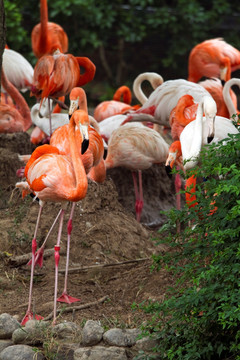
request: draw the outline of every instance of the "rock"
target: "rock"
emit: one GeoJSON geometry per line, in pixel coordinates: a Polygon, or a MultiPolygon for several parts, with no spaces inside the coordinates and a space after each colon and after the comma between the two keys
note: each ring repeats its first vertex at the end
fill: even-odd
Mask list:
{"type": "Polygon", "coordinates": [[[88,320],[85,325],[83,329],[82,335],[82,339],[81,344],[85,346],[92,346],[97,344],[101,341],[103,336],[104,330],[99,324],[97,321],[89,320],[88,320]]]}
{"type": "Polygon", "coordinates": [[[150,337],[144,337],[144,338],[137,340],[135,345],[133,349],[145,351],[147,352],[151,352],[153,348],[159,344],[158,340],[150,337]]]}
{"type": "Polygon", "coordinates": [[[58,324],[52,329],[52,334],[58,338],[61,339],[67,339],[73,341],[73,340],[80,341],[81,333],[81,328],[74,323],[72,322],[66,322],[58,324]]]}
{"type": "Polygon", "coordinates": [[[0,354],[2,350],[3,351],[6,347],[13,345],[12,341],[10,340],[0,340],[0,354]]]}
{"type": "Polygon", "coordinates": [[[13,345],[4,349],[0,354],[0,360],[40,360],[44,359],[44,357],[41,352],[37,352],[32,349],[32,347],[25,345],[13,345]]]}
{"type": "Polygon", "coordinates": [[[0,339],[9,339],[12,337],[12,333],[21,326],[19,322],[10,315],[6,313],[4,313],[0,315],[0,339]]]}
{"type": "Polygon", "coordinates": [[[125,329],[113,328],[115,329],[111,329],[104,333],[103,337],[104,343],[105,341],[108,345],[121,346],[132,346],[136,343],[137,339],[137,336],[141,333],[140,330],[136,329],[125,329]]]}
{"type": "Polygon", "coordinates": [[[29,320],[26,324],[26,326],[24,327],[19,328],[14,331],[12,335],[12,339],[14,344],[37,345],[43,343],[44,339],[46,335],[46,330],[49,325],[48,323],[41,321],[33,320],[29,320]]]}
{"type": "Polygon", "coordinates": [[[78,348],[74,353],[74,360],[127,360],[127,357],[125,349],[116,347],[108,347],[108,348],[101,346],[96,346],[91,348],[89,347],[82,348],[78,348]]]}

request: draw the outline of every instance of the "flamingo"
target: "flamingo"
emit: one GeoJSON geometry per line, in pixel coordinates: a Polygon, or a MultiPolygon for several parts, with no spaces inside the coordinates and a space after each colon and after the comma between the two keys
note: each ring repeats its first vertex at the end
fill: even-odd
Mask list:
{"type": "MultiPolygon", "coordinates": [[[[149,97],[140,109],[137,110],[133,113],[128,115],[128,120],[136,118],[138,114],[147,114],[149,118],[149,121],[157,120],[160,124],[164,126],[169,127],[169,120],[170,114],[172,110],[176,105],[181,96],[187,94],[192,95],[195,101],[199,102],[203,96],[208,96],[212,98],[209,92],[200,85],[183,79],[178,79],[174,80],[170,80],[166,81],[152,92],[149,97]]],[[[137,92],[136,97],[140,96],[137,92]]]]}
{"type": "Polygon", "coordinates": [[[227,81],[224,85],[223,90],[223,97],[226,104],[228,108],[230,118],[235,114],[239,115],[238,114],[240,113],[238,109],[237,108],[237,103],[233,101],[230,90],[233,85],[238,85],[236,86],[240,87],[240,79],[236,78],[231,78],[231,79],[227,81]]]}
{"type": "MultiPolygon", "coordinates": [[[[34,317],[31,311],[33,275],[35,263],[36,249],[37,245],[36,240],[37,231],[44,202],[49,201],[64,203],[70,200],[74,204],[85,197],[87,192],[88,184],[86,173],[79,153],[78,142],[81,142],[83,150],[85,139],[88,138],[87,132],[89,121],[87,113],[83,110],[76,110],[72,116],[69,123],[69,130],[67,134],[69,138],[70,154],[62,155],[57,148],[51,145],[43,145],[38,147],[32,154],[25,168],[25,175],[28,182],[19,182],[15,186],[26,191],[32,191],[40,200],[40,205],[38,217],[32,242],[32,255],[31,274],[28,309],[22,323],[23,325],[30,319],[34,317]],[[79,129],[79,132],[75,129],[79,129]]],[[[54,301],[54,308],[53,325],[56,321],[56,310],[58,279],[58,271],[60,244],[64,213],[63,204],[59,215],[60,221],[57,242],[55,249],[55,278],[54,301]]],[[[71,212],[71,218],[73,217],[74,205],[71,212]]]]}
{"type": "MultiPolygon", "coordinates": [[[[30,90],[33,82],[33,76],[34,70],[31,64],[19,53],[11,49],[5,48],[3,54],[2,63],[2,67],[6,77],[16,88],[22,92],[27,92],[25,91],[30,90]]],[[[3,93],[7,89],[2,89],[3,93]]]]}
{"type": "Polygon", "coordinates": [[[155,163],[160,163],[165,162],[168,152],[168,145],[158,132],[145,126],[142,124],[134,124],[128,123],[113,131],[108,143],[108,151],[105,163],[106,169],[117,167],[126,167],[132,171],[136,200],[135,202],[136,218],[138,222],[140,221],[143,204],[142,175],[142,170],[148,169],[150,167],[155,163]],[[138,189],[136,172],[138,172],[139,182],[139,189],[138,189]]]}
{"type": "Polygon", "coordinates": [[[189,56],[188,65],[188,81],[198,82],[202,77],[220,77],[221,80],[228,81],[231,77],[231,72],[232,72],[240,68],[240,54],[239,50],[234,47],[226,42],[221,38],[213,38],[215,39],[206,40],[199,44],[194,47],[191,51],[189,56]]]}
{"type": "MultiPolygon", "coordinates": [[[[41,57],[38,61],[34,69],[34,81],[32,89],[32,94],[42,99],[51,97],[55,98],[69,94],[73,87],[82,86],[93,79],[96,68],[89,58],[85,57],[75,57],[70,54],[63,54],[58,50],[52,55],[46,55],[41,57]],[[83,67],[85,70],[84,74],[80,74],[80,67],[83,67]]],[[[51,115],[50,118],[50,131],[52,135],[51,126],[51,115]]]]}
{"type": "Polygon", "coordinates": [[[47,54],[53,54],[58,48],[62,53],[66,53],[68,50],[68,39],[67,35],[61,26],[55,23],[48,21],[48,13],[47,0],[40,0],[40,14],[41,22],[34,27],[31,34],[32,49],[35,56],[39,58],[47,54]]]}
{"type": "Polygon", "coordinates": [[[99,122],[109,117],[135,108],[135,107],[130,105],[132,100],[132,96],[131,91],[128,86],[122,85],[124,86],[119,87],[114,94],[113,99],[114,100],[104,101],[97,105],[97,106],[94,110],[94,118],[99,122]],[[123,101],[120,101],[122,97],[123,101]]]}
{"type": "Polygon", "coordinates": [[[146,72],[138,75],[135,79],[133,83],[133,92],[139,102],[143,105],[148,99],[148,98],[144,93],[142,89],[142,84],[145,80],[146,81],[150,82],[151,85],[154,90],[163,83],[164,80],[163,80],[162,76],[157,73],[153,72],[146,72]]]}
{"type": "Polygon", "coordinates": [[[32,124],[30,113],[30,110],[27,103],[24,98],[21,94],[14,86],[10,81],[8,81],[3,70],[2,71],[2,83],[5,89],[15,102],[16,106],[8,104],[0,104],[0,133],[8,133],[27,131],[32,124]]]}
{"type": "Polygon", "coordinates": [[[228,120],[230,119],[219,116],[215,116],[215,121],[209,121],[206,117],[202,116],[205,111],[205,101],[204,97],[197,108],[197,114],[196,119],[192,121],[187,125],[184,128],[180,135],[181,149],[182,149],[183,165],[185,170],[190,169],[197,165],[199,156],[202,146],[206,145],[210,142],[217,142],[228,137],[228,134],[237,134],[238,132],[237,128],[228,120]]]}
{"type": "MultiPolygon", "coordinates": [[[[84,144],[81,144],[81,136],[78,134],[79,130],[75,131],[77,138],[76,142],[83,166],[88,178],[101,184],[105,180],[106,174],[105,164],[103,159],[104,151],[104,147],[102,138],[94,128],[90,126],[88,120],[88,126],[83,127],[82,132],[85,136],[85,140],[84,144]]],[[[50,140],[50,145],[57,149],[61,155],[69,155],[71,152],[71,148],[69,132],[71,131],[71,127],[69,123],[60,127],[54,131],[50,140]]],[[[63,294],[56,300],[62,302],[71,303],[80,300],[67,294],[68,265],[69,265],[70,240],[72,228],[72,221],[75,203],[73,203],[70,216],[67,227],[68,234],[66,267],[64,287],[63,294]]],[[[81,88],[74,88],[71,92],[71,103],[69,111],[69,115],[74,115],[76,111],[77,106],[87,114],[87,101],[85,91],[81,88]]],[[[35,264],[37,263],[41,266],[43,257],[43,253],[46,241],[44,242],[37,252],[35,258],[35,264]]],[[[92,118],[90,122],[93,122],[92,118]]]]}

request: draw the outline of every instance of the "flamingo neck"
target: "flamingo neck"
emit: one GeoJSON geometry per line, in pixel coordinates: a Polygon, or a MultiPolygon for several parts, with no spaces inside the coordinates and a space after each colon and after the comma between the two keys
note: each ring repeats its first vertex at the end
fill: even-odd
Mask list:
{"type": "MultiPolygon", "coordinates": [[[[87,192],[88,184],[86,173],[83,165],[77,144],[77,140],[76,137],[77,133],[75,129],[77,124],[74,120],[74,117],[72,116],[69,123],[69,133],[70,153],[72,162],[75,175],[76,179],[76,186],[75,188],[70,190],[70,195],[69,200],[72,201],[78,201],[85,197],[87,192]]],[[[86,114],[83,110],[82,112],[83,116],[88,117],[87,112],[86,114]]]]}
{"type": "Polygon", "coordinates": [[[40,5],[40,10],[41,28],[41,37],[42,39],[46,39],[47,35],[47,31],[48,17],[48,11],[47,0],[41,0],[40,5]]]}
{"type": "Polygon", "coordinates": [[[128,87],[124,85],[124,86],[119,87],[115,93],[114,92],[113,100],[118,101],[122,101],[127,104],[130,105],[132,101],[132,96],[131,91],[128,87]]]}
{"type": "Polygon", "coordinates": [[[15,103],[18,111],[21,116],[22,116],[24,129],[23,127],[24,132],[25,131],[32,125],[31,115],[30,114],[30,110],[27,103],[24,98],[21,94],[7,78],[5,75],[4,71],[2,69],[2,76],[1,74],[2,84],[7,93],[11,96],[15,103]]]}
{"type": "Polygon", "coordinates": [[[236,84],[237,85],[240,87],[240,79],[233,78],[229,80],[224,84],[223,91],[223,98],[226,105],[228,109],[230,117],[231,117],[238,112],[234,105],[230,94],[230,90],[232,86],[236,84]]]}
{"type": "Polygon", "coordinates": [[[147,75],[147,73],[142,73],[144,74],[140,74],[134,81],[133,86],[133,91],[138,101],[143,105],[148,99],[144,93],[143,93],[141,85],[143,81],[148,80],[147,75]]]}

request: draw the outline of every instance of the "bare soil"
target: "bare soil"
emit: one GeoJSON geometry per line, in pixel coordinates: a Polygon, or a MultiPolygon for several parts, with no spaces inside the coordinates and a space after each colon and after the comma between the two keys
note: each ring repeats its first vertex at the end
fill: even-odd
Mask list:
{"type": "MultiPolygon", "coordinates": [[[[89,319],[99,320],[108,327],[121,326],[135,327],[141,324],[146,317],[144,313],[133,311],[130,305],[150,299],[162,300],[168,288],[174,280],[169,273],[164,270],[150,272],[152,262],[151,258],[154,253],[168,251],[161,245],[156,245],[153,239],[158,236],[157,229],[167,218],[159,212],[175,206],[174,183],[166,176],[164,166],[154,166],[143,173],[144,205],[141,223],[135,221],[134,206],[134,193],[131,173],[127,170],[120,168],[109,171],[106,181],[102,184],[90,182],[87,197],[77,204],[74,216],[70,255],[70,269],[81,268],[69,274],[68,292],[82,301],[69,305],[58,303],[59,309],[91,303],[107,296],[105,301],[81,310],[60,314],[59,319],[74,320],[81,323],[89,319]]],[[[31,244],[39,207],[38,203],[29,196],[22,199],[19,190],[14,188],[17,181],[16,170],[22,166],[17,154],[31,153],[33,149],[30,143],[28,134],[0,134],[0,174],[1,182],[0,213],[0,271],[0,312],[18,316],[20,321],[27,310],[30,270],[28,264],[17,265],[13,262],[16,257],[26,254],[31,254],[31,244]]],[[[42,268],[36,267],[35,271],[33,297],[33,308],[36,313],[46,317],[52,312],[54,287],[54,254],[44,259],[42,268]]],[[[42,243],[52,223],[60,208],[60,204],[48,203],[44,207],[37,238],[38,246],[42,243]]],[[[66,208],[61,247],[59,286],[59,296],[63,288],[67,237],[67,221],[71,204],[66,208]]],[[[56,243],[58,226],[56,224],[45,249],[52,249],[56,243]]]]}

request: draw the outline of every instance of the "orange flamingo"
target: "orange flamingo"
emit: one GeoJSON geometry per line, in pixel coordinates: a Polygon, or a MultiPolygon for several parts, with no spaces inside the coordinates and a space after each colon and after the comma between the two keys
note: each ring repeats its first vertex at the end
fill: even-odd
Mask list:
{"type": "MultiPolygon", "coordinates": [[[[36,249],[37,248],[36,237],[43,205],[47,201],[62,202],[70,201],[74,204],[86,196],[88,185],[86,173],[80,156],[78,140],[83,145],[87,137],[87,132],[89,121],[87,113],[82,110],[76,110],[72,116],[69,123],[69,130],[67,136],[69,137],[70,155],[62,155],[57,148],[51,145],[44,145],[37,148],[33,153],[25,168],[25,174],[27,182],[16,183],[16,187],[33,192],[40,200],[40,205],[38,217],[32,242],[32,255],[31,274],[28,309],[22,323],[24,324],[33,317],[31,310],[32,295],[33,275],[35,263],[36,249]],[[75,128],[79,129],[78,133],[75,128]]],[[[64,211],[63,206],[60,213],[60,221],[57,242],[55,249],[55,279],[54,302],[54,313],[53,322],[55,325],[56,319],[56,308],[58,280],[58,271],[60,244],[63,221],[64,211]]],[[[71,212],[71,218],[73,217],[74,205],[71,212]]]]}
{"type": "Polygon", "coordinates": [[[136,218],[138,222],[140,221],[143,205],[142,174],[142,170],[148,169],[155,163],[160,163],[165,162],[168,152],[168,145],[158,132],[141,124],[128,123],[114,130],[108,142],[108,153],[105,161],[106,169],[117,167],[124,167],[129,169],[132,171],[136,200],[135,202],[136,218]],[[136,172],[138,172],[139,180],[139,190],[137,183],[136,172]]]}
{"type": "Polygon", "coordinates": [[[31,34],[32,49],[35,56],[39,58],[47,54],[53,54],[58,48],[62,53],[66,53],[68,50],[68,39],[67,35],[61,26],[55,23],[48,21],[48,13],[47,0],[40,0],[40,14],[41,22],[34,27],[31,34]]]}
{"type": "Polygon", "coordinates": [[[111,116],[118,115],[116,114],[121,114],[129,110],[133,110],[139,108],[139,106],[138,105],[132,106],[130,105],[132,100],[132,96],[131,91],[128,86],[122,85],[124,86],[119,87],[114,94],[113,99],[114,100],[104,101],[102,102],[95,108],[94,113],[94,118],[99,122],[111,116]],[[123,101],[120,100],[123,99],[123,101]]]}
{"type": "Polygon", "coordinates": [[[41,57],[37,62],[34,69],[34,77],[33,81],[32,94],[42,99],[50,96],[55,98],[69,94],[72,89],[77,86],[83,86],[94,78],[96,68],[89,58],[85,57],[76,57],[70,54],[63,54],[58,50],[52,55],[46,55],[41,57]],[[82,66],[85,70],[84,74],[79,73],[82,66]]]}
{"type": "Polygon", "coordinates": [[[204,41],[193,48],[190,53],[188,63],[188,81],[198,82],[202,77],[220,77],[221,80],[228,81],[231,77],[231,72],[232,72],[240,68],[240,54],[239,50],[235,48],[231,45],[226,42],[221,38],[217,38],[204,41]]]}
{"type": "Polygon", "coordinates": [[[5,133],[20,132],[28,130],[32,123],[31,119],[30,110],[27,103],[24,98],[20,93],[7,79],[3,70],[2,71],[2,83],[5,89],[15,102],[15,105],[7,104],[0,104],[0,132],[5,133]]]}
{"type": "MultiPolygon", "coordinates": [[[[87,126],[82,124],[82,132],[85,139],[84,143],[81,142],[81,137],[78,128],[75,132],[76,142],[81,160],[88,178],[99,183],[104,182],[106,175],[106,171],[103,158],[104,152],[103,140],[96,130],[88,123],[87,126]]],[[[50,140],[50,145],[58,149],[60,155],[69,155],[71,151],[70,135],[71,127],[69,123],[58,128],[53,134],[50,140]]],[[[72,220],[75,203],[73,203],[70,216],[67,227],[68,238],[67,247],[67,256],[64,289],[62,295],[56,300],[62,302],[71,303],[80,300],[67,294],[67,289],[68,269],[69,263],[70,241],[72,226],[72,220]]],[[[85,91],[81,88],[74,88],[71,92],[71,98],[72,98],[69,115],[74,115],[76,111],[76,107],[78,107],[87,113],[87,101],[85,91]]],[[[44,242],[37,252],[35,259],[35,265],[37,262],[40,266],[42,265],[43,253],[46,241],[44,242]]]]}

